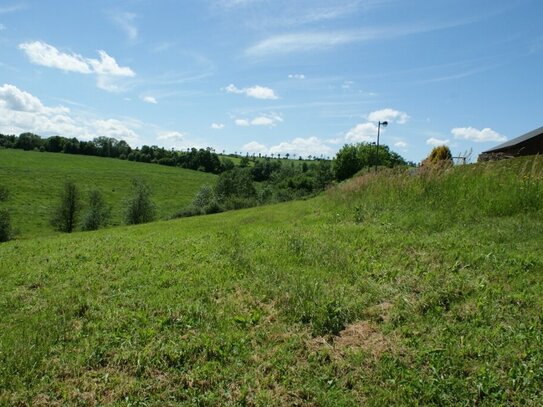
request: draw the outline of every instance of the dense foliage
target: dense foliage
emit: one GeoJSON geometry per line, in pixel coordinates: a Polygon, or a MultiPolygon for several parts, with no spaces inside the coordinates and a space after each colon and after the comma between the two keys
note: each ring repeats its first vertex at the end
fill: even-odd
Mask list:
{"type": "Polygon", "coordinates": [[[378,151],[376,146],[370,143],[360,143],[356,144],[345,145],[337,154],[334,167],[336,179],[341,181],[351,177],[359,171],[372,166],[379,166],[392,167],[400,165],[406,165],[407,163],[400,155],[390,150],[388,146],[384,145],[379,146],[378,151]]]}

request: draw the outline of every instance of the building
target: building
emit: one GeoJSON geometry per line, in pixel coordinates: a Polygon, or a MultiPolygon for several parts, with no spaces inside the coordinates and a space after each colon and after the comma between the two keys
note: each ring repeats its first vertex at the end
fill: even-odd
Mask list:
{"type": "Polygon", "coordinates": [[[532,131],[503,143],[493,148],[483,152],[478,156],[478,161],[483,161],[496,160],[521,156],[526,156],[530,155],[543,154],[543,127],[541,127],[532,131]]]}

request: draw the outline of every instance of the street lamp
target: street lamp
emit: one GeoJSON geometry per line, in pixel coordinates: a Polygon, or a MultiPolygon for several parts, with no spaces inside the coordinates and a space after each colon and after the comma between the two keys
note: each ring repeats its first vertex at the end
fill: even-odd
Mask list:
{"type": "Polygon", "coordinates": [[[382,121],[384,122],[379,121],[378,124],[377,145],[376,143],[376,156],[375,171],[377,171],[377,167],[379,160],[379,143],[380,131],[381,125],[383,128],[385,127],[389,124],[388,123],[387,121],[382,121]]]}

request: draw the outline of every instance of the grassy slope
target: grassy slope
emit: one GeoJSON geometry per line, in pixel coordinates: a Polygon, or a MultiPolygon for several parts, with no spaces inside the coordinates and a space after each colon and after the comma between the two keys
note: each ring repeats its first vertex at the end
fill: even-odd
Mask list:
{"type": "Polygon", "coordinates": [[[159,218],[167,218],[188,203],[202,184],[214,182],[215,176],[210,174],[176,168],[96,157],[49,153],[29,152],[18,150],[0,149],[0,183],[7,186],[10,191],[10,200],[2,205],[11,209],[14,227],[20,231],[20,237],[27,237],[55,233],[49,225],[51,209],[57,204],[65,180],[69,179],[74,181],[80,189],[83,200],[87,199],[86,192],[93,187],[101,190],[106,200],[112,207],[112,224],[117,225],[122,223],[123,215],[123,200],[130,194],[132,178],[137,177],[144,179],[152,186],[153,198],[156,204],[159,218]]]}
{"type": "MultiPolygon", "coordinates": [[[[541,207],[515,211],[499,183],[489,192],[496,202],[493,208],[470,209],[460,200],[479,196],[492,185],[486,172],[468,171],[440,179],[439,184],[399,177],[364,177],[316,199],[202,217],[0,244],[0,401],[5,404],[68,404],[171,405],[180,403],[206,405],[246,403],[260,405],[389,405],[393,404],[486,405],[540,405],[543,401],[543,261],[540,254],[543,225],[541,207]],[[502,206],[510,209],[508,216],[496,214],[502,206]]],[[[514,172],[499,182],[523,185],[514,172]]]]}

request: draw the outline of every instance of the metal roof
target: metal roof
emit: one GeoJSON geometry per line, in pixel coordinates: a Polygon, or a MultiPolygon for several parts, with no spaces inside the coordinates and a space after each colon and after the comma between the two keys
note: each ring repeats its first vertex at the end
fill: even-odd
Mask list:
{"type": "Polygon", "coordinates": [[[482,153],[488,153],[501,150],[518,145],[519,144],[530,139],[538,136],[543,135],[543,127],[539,127],[541,128],[536,129],[525,134],[505,142],[491,149],[485,151],[482,153]]]}

